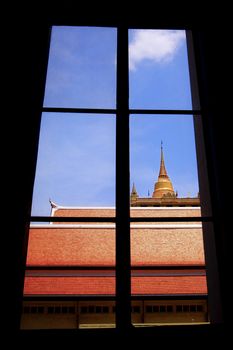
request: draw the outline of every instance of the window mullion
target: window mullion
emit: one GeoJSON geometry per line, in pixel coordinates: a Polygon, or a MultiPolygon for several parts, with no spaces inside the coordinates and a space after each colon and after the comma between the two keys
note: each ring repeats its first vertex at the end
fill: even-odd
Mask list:
{"type": "Polygon", "coordinates": [[[128,63],[128,29],[124,27],[119,27],[117,41],[117,104],[116,127],[116,326],[119,328],[127,328],[131,326],[131,311],[130,260],[130,199],[129,195],[130,191],[129,176],[129,104],[128,100],[129,92],[128,63]]]}

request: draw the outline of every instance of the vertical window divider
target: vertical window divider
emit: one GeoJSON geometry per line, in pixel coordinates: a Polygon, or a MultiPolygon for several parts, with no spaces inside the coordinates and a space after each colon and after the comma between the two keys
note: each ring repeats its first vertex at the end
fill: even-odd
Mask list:
{"type": "Polygon", "coordinates": [[[117,102],[116,125],[116,327],[119,329],[126,329],[131,327],[131,291],[130,268],[130,199],[129,195],[130,191],[129,176],[129,88],[128,65],[128,28],[124,26],[119,25],[117,35],[117,102]]]}

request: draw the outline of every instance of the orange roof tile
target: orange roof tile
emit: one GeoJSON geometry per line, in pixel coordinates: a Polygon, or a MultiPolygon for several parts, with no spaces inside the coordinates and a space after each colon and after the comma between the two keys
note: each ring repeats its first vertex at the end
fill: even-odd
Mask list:
{"type": "MultiPolygon", "coordinates": [[[[97,266],[115,266],[115,229],[104,226],[98,228],[90,227],[80,227],[70,224],[60,226],[53,224],[42,227],[30,227],[27,260],[27,266],[97,266]]],[[[176,227],[151,228],[147,225],[143,227],[131,228],[131,262],[133,266],[184,265],[204,265],[204,255],[202,229],[197,227],[188,228],[176,227]]],[[[25,278],[24,295],[115,295],[115,279],[112,275],[94,274],[73,275],[66,272],[64,276],[52,275],[27,275],[25,278]]],[[[207,294],[206,279],[205,275],[179,275],[175,274],[158,276],[143,274],[132,277],[132,295],[187,294],[207,294]]],[[[136,208],[130,211],[133,217],[170,217],[200,216],[200,208],[191,209],[187,208],[166,208],[142,209],[136,208]]],[[[95,209],[91,208],[82,209],[78,208],[54,208],[54,216],[104,217],[109,216],[115,216],[115,210],[108,208],[95,209]]]]}
{"type": "MultiPolygon", "coordinates": [[[[75,295],[79,296],[84,295],[115,295],[115,277],[102,277],[25,277],[24,294],[25,296],[30,295],[75,295]]],[[[161,276],[151,277],[145,276],[147,277],[132,277],[132,295],[160,295],[167,294],[171,295],[184,294],[207,294],[206,280],[206,276],[161,276]]]]}
{"type": "MultiPolygon", "coordinates": [[[[191,207],[193,208],[187,207],[152,207],[146,208],[140,207],[130,207],[130,216],[133,217],[192,217],[196,217],[201,216],[201,211],[199,207],[191,207]]],[[[115,208],[80,208],[58,207],[54,209],[53,214],[54,217],[102,217],[115,217],[115,208]]]]}
{"type": "MultiPolygon", "coordinates": [[[[115,230],[112,228],[103,228],[99,229],[93,228],[77,228],[73,227],[59,228],[51,226],[43,228],[30,228],[27,261],[27,265],[49,266],[64,265],[72,266],[76,265],[81,266],[113,266],[115,263],[115,230]]],[[[204,260],[202,230],[198,228],[187,229],[183,228],[177,229],[171,228],[167,229],[135,228],[131,229],[131,259],[132,265],[185,265],[190,264],[199,265],[204,264],[204,260]]]]}
{"type": "Polygon", "coordinates": [[[77,209],[73,208],[66,207],[68,208],[56,208],[53,213],[54,218],[55,217],[64,217],[62,216],[69,217],[115,217],[115,209],[113,208],[75,208],[77,209]]]}

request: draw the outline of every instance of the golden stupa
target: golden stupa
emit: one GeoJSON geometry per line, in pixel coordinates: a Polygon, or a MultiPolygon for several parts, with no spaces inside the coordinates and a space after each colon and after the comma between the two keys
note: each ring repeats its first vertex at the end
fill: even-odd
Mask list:
{"type": "Polygon", "coordinates": [[[173,186],[169,177],[166,170],[164,160],[163,150],[162,141],[161,143],[161,154],[160,169],[158,179],[154,186],[154,191],[152,197],[153,198],[172,197],[176,197],[176,195],[174,191],[173,186]]]}

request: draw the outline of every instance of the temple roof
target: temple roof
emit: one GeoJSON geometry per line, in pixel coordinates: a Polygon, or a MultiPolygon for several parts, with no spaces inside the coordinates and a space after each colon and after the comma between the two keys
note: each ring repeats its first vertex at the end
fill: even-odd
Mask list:
{"type": "MultiPolygon", "coordinates": [[[[25,277],[24,296],[35,295],[45,296],[50,295],[69,295],[82,296],[95,295],[102,296],[100,295],[115,296],[115,277],[104,276],[80,277],[61,276],[61,277],[25,277]]],[[[198,294],[207,295],[206,277],[204,275],[190,276],[174,276],[134,276],[131,278],[132,290],[132,295],[162,295],[166,294],[171,295],[179,295],[198,294]]]]}
{"type": "MultiPolygon", "coordinates": [[[[165,167],[163,148],[161,143],[161,158],[158,179],[155,184],[152,198],[139,198],[135,184],[132,185],[130,216],[134,218],[141,218],[141,222],[132,223],[130,227],[131,261],[132,270],[131,275],[132,295],[180,295],[207,294],[202,228],[201,222],[197,220],[201,216],[199,198],[178,198],[174,191],[165,167]],[[184,217],[198,217],[195,222],[183,221],[184,217]],[[167,218],[174,217],[175,221],[159,221],[160,217],[167,218]],[[154,218],[153,222],[146,222],[143,218],[154,218]]],[[[54,221],[47,225],[31,225],[29,232],[27,259],[26,263],[27,267],[24,289],[24,295],[37,296],[55,295],[96,296],[106,295],[115,296],[115,256],[116,248],[114,219],[116,215],[115,207],[67,207],[61,206],[50,200],[52,218],[72,217],[73,222],[59,222],[54,221]],[[98,218],[112,218],[113,220],[102,222],[98,222],[98,218]],[[96,222],[86,222],[87,217],[97,218],[96,222]],[[83,221],[75,221],[75,217],[79,219],[83,221]]]]}
{"type": "MultiPolygon", "coordinates": [[[[42,228],[31,228],[29,235],[29,243],[27,259],[27,265],[46,266],[57,266],[61,265],[76,266],[115,266],[115,229],[110,225],[101,227],[101,225],[90,228],[80,228],[70,225],[60,227],[52,225],[42,228]]],[[[131,228],[131,259],[132,265],[138,266],[179,265],[200,265],[204,264],[202,233],[202,229],[191,225],[189,229],[185,226],[180,225],[179,229],[175,228],[163,228],[163,225],[158,228],[153,228],[137,225],[136,228],[131,228]]]]}
{"type": "MultiPolygon", "coordinates": [[[[200,202],[198,201],[194,207],[192,201],[189,202],[187,197],[185,205],[179,207],[179,203],[175,206],[167,206],[149,207],[151,206],[144,207],[134,206],[130,208],[130,217],[153,217],[155,218],[163,216],[164,217],[197,217],[201,216],[201,211],[199,206],[200,202]]],[[[53,210],[52,215],[54,217],[102,217],[115,217],[115,207],[69,207],[61,206],[57,205],[53,210]]]]}

